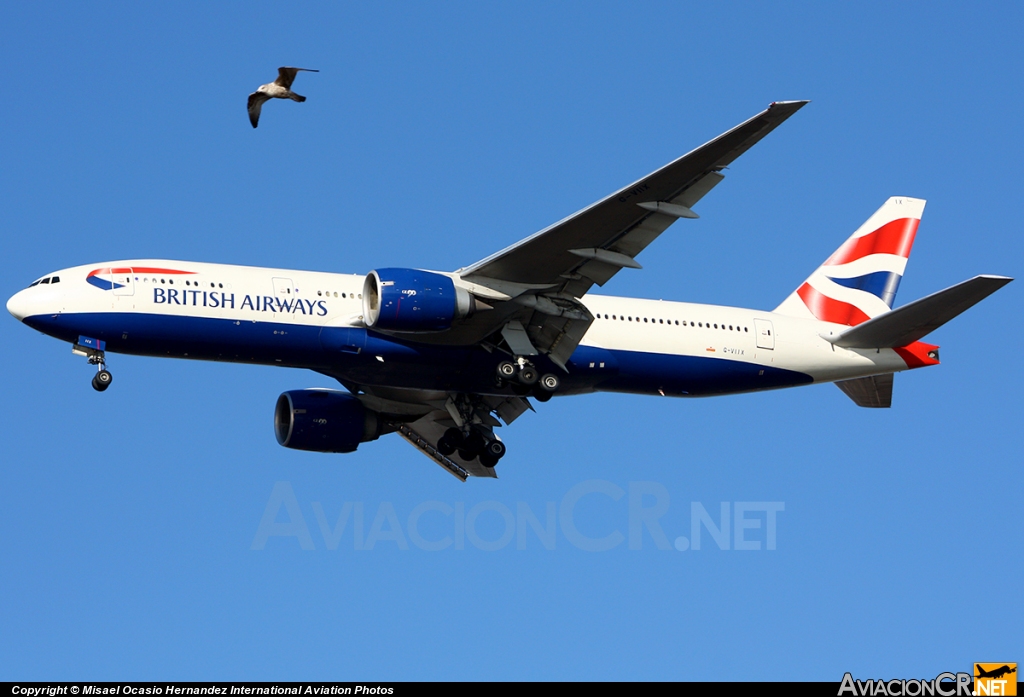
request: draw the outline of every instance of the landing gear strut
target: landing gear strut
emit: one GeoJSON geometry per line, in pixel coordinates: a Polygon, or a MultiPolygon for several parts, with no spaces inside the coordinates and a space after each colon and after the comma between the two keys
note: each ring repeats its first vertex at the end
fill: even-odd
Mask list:
{"type": "Polygon", "coordinates": [[[107,370],[105,362],[104,342],[84,337],[80,337],[78,342],[73,345],[72,353],[87,357],[88,363],[97,366],[97,372],[91,382],[93,388],[99,392],[105,391],[110,385],[112,381],[112,374],[107,370]]]}

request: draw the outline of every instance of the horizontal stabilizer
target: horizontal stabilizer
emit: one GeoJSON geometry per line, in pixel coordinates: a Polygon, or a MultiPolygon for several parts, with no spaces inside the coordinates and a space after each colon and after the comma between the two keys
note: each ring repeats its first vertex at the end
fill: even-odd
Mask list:
{"type": "Polygon", "coordinates": [[[886,313],[876,316],[837,335],[822,335],[825,339],[838,346],[850,348],[892,348],[906,346],[920,339],[971,307],[1014,279],[1008,277],[987,275],[980,275],[886,313]]]}
{"type": "Polygon", "coordinates": [[[859,406],[869,408],[891,408],[892,393],[894,381],[894,377],[892,373],[836,382],[836,385],[859,406]]]}

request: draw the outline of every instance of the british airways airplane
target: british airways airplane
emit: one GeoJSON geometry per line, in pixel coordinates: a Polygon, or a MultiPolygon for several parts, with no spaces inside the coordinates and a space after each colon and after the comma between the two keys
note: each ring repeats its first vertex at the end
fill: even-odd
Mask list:
{"type": "Polygon", "coordinates": [[[926,202],[910,197],[891,197],[773,311],[592,295],[622,268],[640,269],[636,257],[676,220],[698,217],[692,208],[724,178],[722,170],[807,103],[778,102],[717,138],[567,218],[483,260],[452,272],[380,267],[366,276],[150,259],[103,262],[55,271],[37,280],[7,301],[8,312],[31,327],[73,345],[72,351],[98,367],[92,385],[101,393],[111,385],[106,352],[307,368],[336,380],[346,389],[298,389],[279,395],[274,414],[275,437],[285,447],[322,452],[352,452],[362,443],[396,432],[461,481],[471,476],[493,477],[507,446],[493,431],[533,408],[529,400],[607,391],[682,397],[713,396],[833,381],[860,407],[890,407],[894,373],[939,364],[938,347],[919,340],[1013,279],[981,275],[892,310],[926,202]]]}

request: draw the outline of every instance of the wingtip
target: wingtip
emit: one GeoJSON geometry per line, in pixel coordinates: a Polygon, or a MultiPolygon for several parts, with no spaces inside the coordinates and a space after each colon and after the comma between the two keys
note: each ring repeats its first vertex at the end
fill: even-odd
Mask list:
{"type": "Polygon", "coordinates": [[[789,115],[794,113],[802,108],[811,101],[809,100],[793,100],[791,101],[776,101],[769,104],[767,111],[769,112],[782,111],[789,115]]]}

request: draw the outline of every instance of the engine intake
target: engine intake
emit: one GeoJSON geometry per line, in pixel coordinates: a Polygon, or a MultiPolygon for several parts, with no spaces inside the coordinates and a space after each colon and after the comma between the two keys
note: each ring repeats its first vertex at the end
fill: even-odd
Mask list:
{"type": "Polygon", "coordinates": [[[455,320],[471,315],[478,305],[475,299],[466,289],[456,286],[450,277],[434,272],[412,269],[386,268],[372,271],[366,277],[363,290],[363,318],[368,327],[387,332],[433,332],[448,330],[455,320]]]}
{"type": "Polygon", "coordinates": [[[381,435],[381,426],[376,413],[366,409],[356,397],[341,391],[322,389],[291,390],[281,394],[276,403],[274,419],[275,436],[280,445],[290,448],[309,451],[343,453],[355,451],[360,443],[375,440],[381,435]]]}

